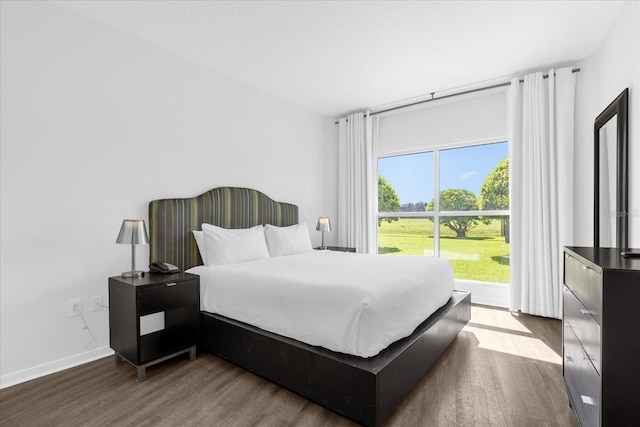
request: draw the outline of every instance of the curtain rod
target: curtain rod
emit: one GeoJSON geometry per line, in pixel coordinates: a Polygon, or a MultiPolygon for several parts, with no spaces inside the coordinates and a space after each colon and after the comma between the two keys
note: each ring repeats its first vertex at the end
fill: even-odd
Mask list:
{"type": "MultiPolygon", "coordinates": [[[[431,92],[431,99],[427,99],[406,104],[382,110],[376,112],[370,113],[371,116],[388,112],[421,104],[434,101],[467,94],[493,89],[510,85],[510,82],[506,82],[504,83],[473,89],[445,95],[435,98],[434,97],[435,92],[431,92]]],[[[579,68],[572,69],[572,73],[580,72],[582,70],[579,68]]],[[[544,74],[543,78],[548,78],[548,74],[544,74]]],[[[524,79],[519,79],[520,83],[524,83],[524,79]]],[[[333,124],[337,124],[340,122],[337,121],[333,124]]]]}

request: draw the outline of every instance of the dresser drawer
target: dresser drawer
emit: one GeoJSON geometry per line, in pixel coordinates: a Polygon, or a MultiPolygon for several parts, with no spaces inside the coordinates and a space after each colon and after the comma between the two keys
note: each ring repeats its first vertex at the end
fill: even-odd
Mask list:
{"type": "Polygon", "coordinates": [[[570,290],[565,286],[563,289],[563,300],[564,322],[565,329],[571,328],[587,354],[598,373],[601,373],[601,327],[595,320],[590,313],[580,302],[570,290]]]}
{"type": "Polygon", "coordinates": [[[601,274],[595,271],[577,259],[573,258],[569,254],[565,254],[565,269],[564,278],[565,284],[575,295],[598,323],[602,325],[602,278],[601,274]]]}
{"type": "Polygon", "coordinates": [[[186,305],[199,303],[199,295],[198,282],[194,280],[171,282],[163,283],[153,286],[148,286],[137,288],[138,306],[139,315],[144,315],[167,310],[186,305]]]}
{"type": "Polygon", "coordinates": [[[580,421],[581,427],[600,426],[601,389],[600,377],[591,363],[579,341],[571,328],[564,328],[564,375],[567,386],[574,409],[580,421]]]}

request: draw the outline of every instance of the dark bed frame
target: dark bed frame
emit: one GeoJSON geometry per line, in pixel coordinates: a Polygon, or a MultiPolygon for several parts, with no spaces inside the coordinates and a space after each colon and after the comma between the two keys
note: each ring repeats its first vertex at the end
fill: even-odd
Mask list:
{"type": "MultiPolygon", "coordinates": [[[[313,346],[213,313],[201,312],[201,338],[199,347],[261,376],[362,425],[380,426],[398,404],[433,364],[470,320],[470,293],[455,291],[450,300],[427,319],[409,336],[392,344],[377,355],[366,359],[313,346]]],[[[200,230],[202,222],[229,228],[246,228],[261,224],[286,226],[298,223],[298,208],[294,205],[273,201],[261,192],[246,188],[220,187],[192,198],[155,200],[149,203],[150,237],[151,242],[150,261],[167,261],[185,270],[202,263],[191,230],[200,230]]]]}

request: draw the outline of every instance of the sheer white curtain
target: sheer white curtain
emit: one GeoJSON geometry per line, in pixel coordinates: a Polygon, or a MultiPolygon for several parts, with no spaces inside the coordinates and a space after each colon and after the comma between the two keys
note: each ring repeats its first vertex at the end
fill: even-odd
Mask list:
{"type": "Polygon", "coordinates": [[[563,267],[562,247],[573,243],[573,148],[575,76],[570,68],[549,71],[547,80],[541,72],[525,76],[523,85],[515,78],[511,83],[509,109],[509,134],[511,145],[510,185],[511,235],[511,259],[510,310],[548,317],[561,318],[562,300],[561,296],[563,267]]]}
{"type": "Polygon", "coordinates": [[[377,149],[378,117],[372,117],[367,113],[355,113],[339,120],[338,211],[337,225],[339,246],[355,247],[358,253],[376,253],[377,225],[376,213],[377,209],[377,149]]]}

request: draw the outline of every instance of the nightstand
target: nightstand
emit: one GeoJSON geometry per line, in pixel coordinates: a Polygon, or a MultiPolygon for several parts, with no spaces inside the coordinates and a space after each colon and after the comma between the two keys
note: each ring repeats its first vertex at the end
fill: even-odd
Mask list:
{"type": "Polygon", "coordinates": [[[344,252],[349,252],[354,253],[356,252],[355,248],[349,247],[332,246],[328,246],[324,248],[320,247],[313,248],[316,250],[326,250],[344,252]]]}
{"type": "Polygon", "coordinates": [[[200,298],[199,275],[181,272],[174,274],[166,275],[146,273],[143,277],[125,278],[118,276],[109,278],[109,311],[110,345],[115,352],[115,361],[118,366],[125,359],[137,368],[138,382],[145,381],[147,367],[184,353],[189,353],[190,359],[194,360],[196,356],[196,347],[199,331],[199,304],[200,298]],[[164,329],[141,335],[140,318],[144,316],[164,311],[164,329]]]}

